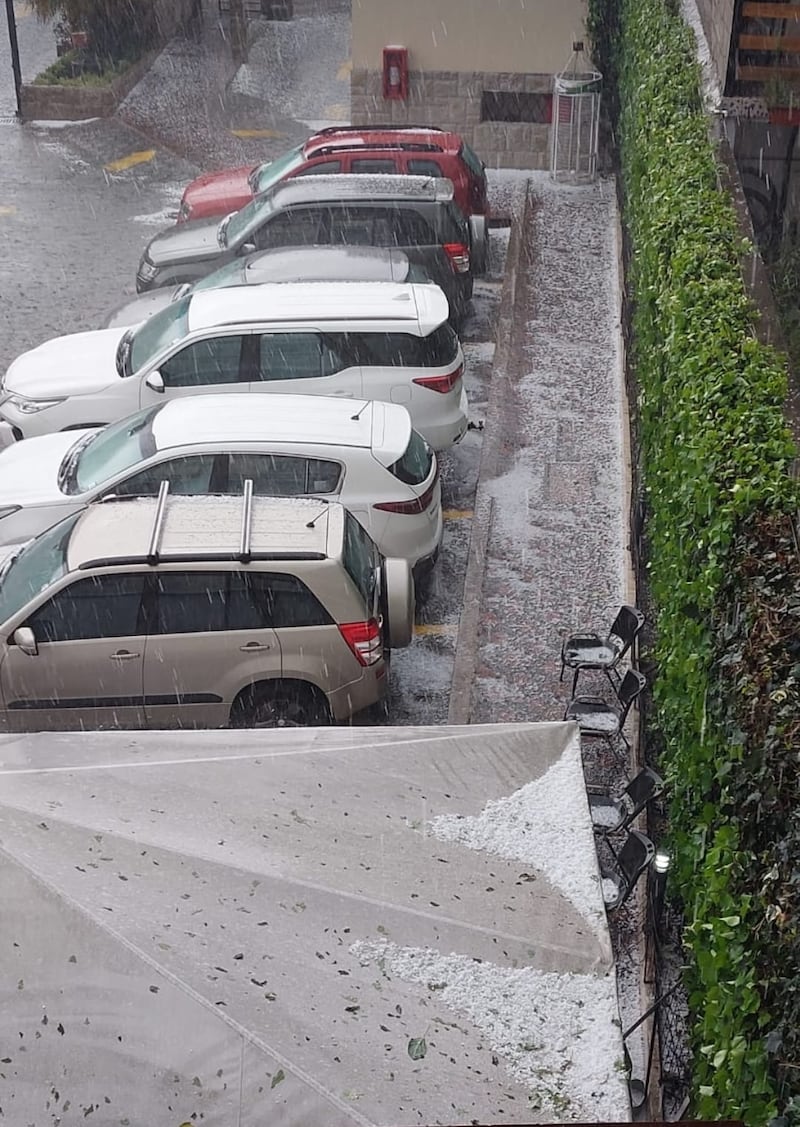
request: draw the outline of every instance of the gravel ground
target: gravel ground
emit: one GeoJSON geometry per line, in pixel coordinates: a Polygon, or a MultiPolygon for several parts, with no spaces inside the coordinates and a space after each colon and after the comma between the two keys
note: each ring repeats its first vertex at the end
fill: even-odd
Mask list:
{"type": "Polygon", "coordinates": [[[553,184],[543,173],[532,177],[533,224],[525,231],[514,317],[514,344],[507,374],[509,385],[499,422],[503,437],[496,478],[482,484],[494,503],[483,586],[477,677],[473,692],[472,722],[491,722],[558,719],[563,713],[567,684],[558,681],[558,659],[562,637],[573,627],[604,627],[626,595],[625,514],[628,508],[623,436],[623,390],[618,319],[616,216],[613,186],[607,181],[586,189],[553,184]]]}

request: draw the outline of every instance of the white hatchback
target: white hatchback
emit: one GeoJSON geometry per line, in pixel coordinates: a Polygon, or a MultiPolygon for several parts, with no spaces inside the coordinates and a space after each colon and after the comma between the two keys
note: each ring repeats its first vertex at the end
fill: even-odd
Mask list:
{"type": "Polygon", "coordinates": [[[242,494],[244,480],[251,479],[256,496],[315,496],[343,503],[367,530],[384,555],[406,558],[419,574],[425,572],[437,556],[442,536],[441,490],[436,455],[411,425],[409,414],[402,406],[377,402],[316,397],[311,411],[307,397],[288,395],[247,398],[235,395],[212,395],[159,403],[105,428],[53,434],[16,443],[0,453],[0,544],[22,541],[35,536],[88,503],[113,496],[156,495],[163,480],[169,481],[171,495],[242,494]]]}
{"type": "Polygon", "coordinates": [[[409,410],[414,428],[437,450],[447,448],[461,439],[467,428],[467,402],[463,379],[464,358],[458,338],[448,322],[449,308],[445,294],[434,284],[338,283],[274,283],[191,293],[134,328],[98,330],[56,338],[18,357],[7,370],[0,395],[0,444],[44,434],[109,423],[168,398],[223,392],[287,392],[399,403],[409,410]]]}

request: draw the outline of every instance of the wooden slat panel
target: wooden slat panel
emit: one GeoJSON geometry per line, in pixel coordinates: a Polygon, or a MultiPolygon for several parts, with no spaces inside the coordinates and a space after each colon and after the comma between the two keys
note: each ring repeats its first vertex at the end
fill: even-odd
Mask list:
{"type": "Polygon", "coordinates": [[[767,82],[777,77],[788,79],[800,79],[800,66],[776,66],[738,66],[737,71],[737,80],[745,82],[767,82]]]}
{"type": "Polygon", "coordinates": [[[743,34],[739,36],[738,45],[740,50],[786,53],[800,53],[800,36],[756,35],[743,34]]]}
{"type": "Polygon", "coordinates": [[[800,4],[757,2],[755,0],[745,0],[743,6],[742,13],[745,18],[754,18],[788,20],[800,20],[800,4]]]}

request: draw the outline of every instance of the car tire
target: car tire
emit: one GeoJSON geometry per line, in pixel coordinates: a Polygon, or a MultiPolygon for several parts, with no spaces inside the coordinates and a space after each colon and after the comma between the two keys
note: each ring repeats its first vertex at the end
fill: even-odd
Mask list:
{"type": "Polygon", "coordinates": [[[332,723],[329,705],[322,692],[312,686],[302,682],[280,680],[252,686],[240,694],[231,712],[231,726],[238,728],[278,728],[326,726],[332,723]]]}
{"type": "Polygon", "coordinates": [[[401,558],[386,558],[383,562],[382,589],[382,608],[384,620],[386,641],[390,649],[404,648],[410,645],[413,639],[415,612],[415,595],[413,575],[408,560],[401,558]]]}

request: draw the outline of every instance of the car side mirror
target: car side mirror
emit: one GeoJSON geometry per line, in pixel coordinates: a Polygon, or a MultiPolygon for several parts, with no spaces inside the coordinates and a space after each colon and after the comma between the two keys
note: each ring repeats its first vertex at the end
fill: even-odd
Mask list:
{"type": "Polygon", "coordinates": [[[256,244],[252,242],[246,242],[239,248],[239,254],[243,256],[249,255],[253,253],[257,250],[256,244]]]}
{"type": "Polygon", "coordinates": [[[158,370],[154,370],[146,377],[145,382],[146,386],[157,393],[163,394],[165,391],[165,384],[161,372],[158,370]]]}
{"type": "Polygon", "coordinates": [[[21,651],[29,656],[38,656],[38,645],[32,628],[24,626],[18,628],[13,635],[13,641],[18,646],[21,651]]]}

